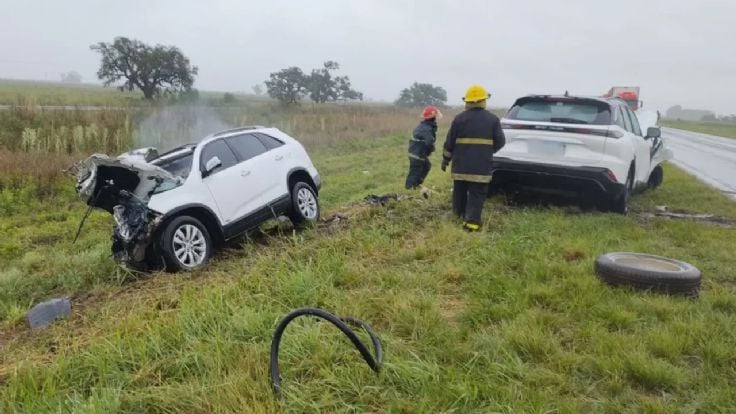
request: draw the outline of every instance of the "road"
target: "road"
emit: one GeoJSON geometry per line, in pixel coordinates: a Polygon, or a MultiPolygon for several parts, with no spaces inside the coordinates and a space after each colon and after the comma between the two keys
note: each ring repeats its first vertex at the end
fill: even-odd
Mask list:
{"type": "Polygon", "coordinates": [[[706,183],[722,191],[729,196],[736,200],[736,139],[727,138],[670,128],[662,128],[662,132],[666,145],[674,151],[674,157],[672,163],[691,173],[706,183]]]}

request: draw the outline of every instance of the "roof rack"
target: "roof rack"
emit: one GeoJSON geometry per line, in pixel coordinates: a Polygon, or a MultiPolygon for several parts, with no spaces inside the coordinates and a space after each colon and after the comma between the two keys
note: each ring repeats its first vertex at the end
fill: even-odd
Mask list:
{"type": "Polygon", "coordinates": [[[226,130],[218,132],[214,134],[213,133],[213,137],[216,137],[232,133],[245,131],[264,128],[266,127],[258,125],[253,125],[251,126],[244,126],[236,128],[226,130]]]}

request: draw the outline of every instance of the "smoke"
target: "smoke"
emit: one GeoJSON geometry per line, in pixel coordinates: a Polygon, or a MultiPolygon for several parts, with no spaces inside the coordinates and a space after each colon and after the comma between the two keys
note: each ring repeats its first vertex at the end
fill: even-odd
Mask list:
{"type": "Polygon", "coordinates": [[[209,134],[228,129],[235,128],[230,124],[226,122],[210,107],[183,105],[177,105],[156,109],[154,113],[141,122],[134,133],[133,138],[137,147],[156,147],[160,154],[183,144],[196,143],[209,134]]]}

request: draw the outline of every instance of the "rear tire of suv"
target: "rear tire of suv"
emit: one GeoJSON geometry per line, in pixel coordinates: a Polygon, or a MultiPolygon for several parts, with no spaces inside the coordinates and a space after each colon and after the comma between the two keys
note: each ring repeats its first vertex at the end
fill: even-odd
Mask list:
{"type": "Polygon", "coordinates": [[[629,201],[634,185],[634,171],[630,169],[626,182],[624,191],[618,197],[613,199],[611,205],[610,210],[613,212],[625,215],[628,213],[629,207],[629,201]]]}
{"type": "Polygon", "coordinates": [[[212,239],[206,227],[196,218],[189,216],[179,216],[170,221],[161,234],[159,243],[168,271],[190,271],[203,267],[208,261],[212,254],[214,246],[212,239]]]}
{"type": "Polygon", "coordinates": [[[304,227],[307,225],[316,223],[320,216],[320,210],[319,201],[315,191],[309,184],[302,182],[297,182],[293,187],[291,192],[292,204],[291,209],[288,215],[295,227],[304,227]]]}

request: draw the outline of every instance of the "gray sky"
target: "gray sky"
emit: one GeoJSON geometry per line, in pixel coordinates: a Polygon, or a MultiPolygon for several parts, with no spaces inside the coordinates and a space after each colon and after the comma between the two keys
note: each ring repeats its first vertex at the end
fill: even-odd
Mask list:
{"type": "Polygon", "coordinates": [[[467,85],[483,83],[494,95],[492,105],[509,105],[516,97],[530,93],[555,93],[602,94],[615,85],[641,85],[645,107],[663,109],[675,104],[736,114],[736,0],[620,0],[603,2],[587,0],[490,1],[474,0],[312,0],[308,1],[186,0],[46,0],[0,0],[0,77],[57,80],[62,71],[78,70],[87,82],[94,81],[99,58],[88,45],[123,35],[147,42],[179,46],[201,70],[195,86],[203,90],[250,91],[252,85],[266,79],[269,73],[294,64],[308,71],[326,60],[337,60],[356,88],[372,99],[394,100],[402,88],[417,80],[446,87],[450,103],[458,103],[467,85]]]}

